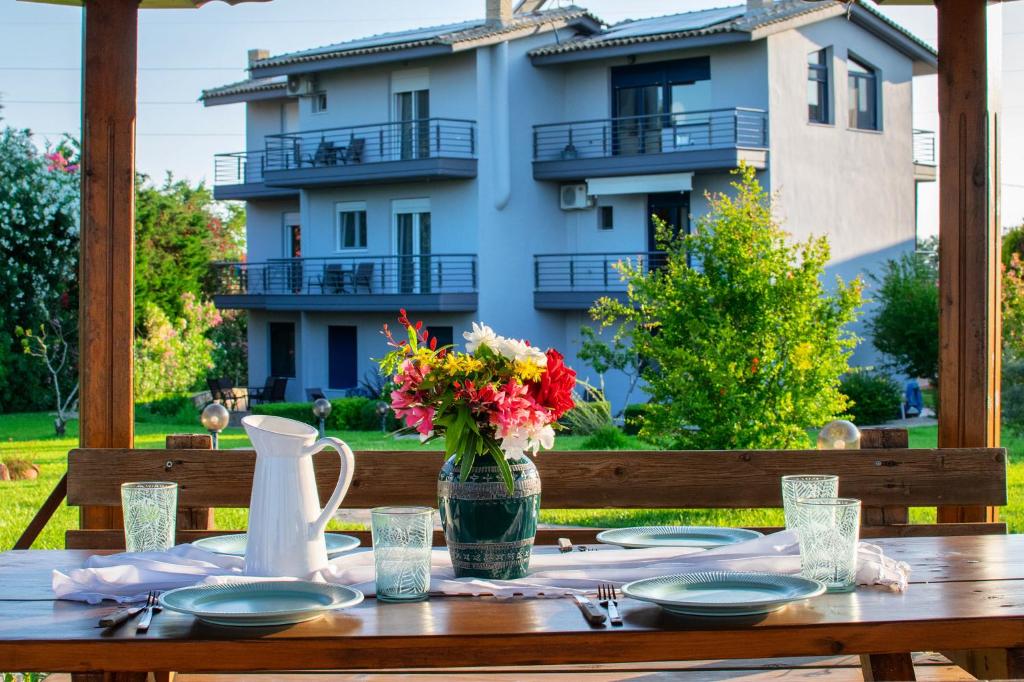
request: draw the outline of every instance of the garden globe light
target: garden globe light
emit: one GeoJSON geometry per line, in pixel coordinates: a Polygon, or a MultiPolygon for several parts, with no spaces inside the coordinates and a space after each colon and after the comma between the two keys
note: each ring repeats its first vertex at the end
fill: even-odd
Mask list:
{"type": "Polygon", "coordinates": [[[381,420],[381,431],[386,433],[386,419],[388,412],[390,408],[386,402],[382,401],[378,401],[376,405],[376,411],[381,420]]]}
{"type": "Polygon", "coordinates": [[[860,449],[861,434],[858,428],[850,421],[842,420],[835,420],[825,425],[818,434],[817,449],[822,450],[855,449],[860,449]]]}
{"type": "Polygon", "coordinates": [[[318,419],[320,436],[323,437],[325,433],[325,421],[331,412],[332,408],[331,402],[324,398],[320,398],[313,402],[312,413],[318,419]]]}
{"type": "Polygon", "coordinates": [[[200,419],[202,425],[211,435],[213,448],[218,449],[218,434],[229,424],[230,414],[226,407],[219,403],[211,403],[204,408],[201,414],[200,419]]]}

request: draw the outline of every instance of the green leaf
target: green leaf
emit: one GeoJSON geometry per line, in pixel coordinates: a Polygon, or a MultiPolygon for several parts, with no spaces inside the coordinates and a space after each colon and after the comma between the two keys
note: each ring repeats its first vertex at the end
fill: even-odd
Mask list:
{"type": "Polygon", "coordinates": [[[514,491],[514,482],[509,463],[505,456],[496,443],[490,442],[488,444],[491,455],[499,469],[507,489],[510,494],[514,491]]]}

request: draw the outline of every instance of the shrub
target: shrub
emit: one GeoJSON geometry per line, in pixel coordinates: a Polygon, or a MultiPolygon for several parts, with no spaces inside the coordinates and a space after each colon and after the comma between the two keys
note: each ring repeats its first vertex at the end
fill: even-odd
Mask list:
{"type": "Polygon", "coordinates": [[[197,423],[200,413],[189,394],[168,394],[146,402],[136,403],[136,420],[142,422],[160,422],[173,421],[179,423],[197,423]]]}
{"type": "Polygon", "coordinates": [[[591,435],[603,429],[613,426],[610,403],[605,399],[604,392],[585,384],[585,397],[574,396],[574,407],[564,414],[561,421],[572,435],[591,435]]]}
{"type": "Polygon", "coordinates": [[[638,435],[641,429],[647,409],[647,404],[643,403],[628,404],[623,411],[624,424],[623,430],[626,435],[638,435]]]}
{"type": "MultiPolygon", "coordinates": [[[[376,431],[381,429],[381,420],[376,411],[378,401],[362,397],[347,397],[330,400],[332,409],[326,421],[326,428],[335,431],[376,431]]],[[[311,403],[273,403],[254,405],[252,409],[253,413],[280,416],[316,426],[318,420],[313,416],[311,403]]],[[[398,430],[399,426],[390,410],[385,425],[388,431],[398,430]]]]}
{"type": "Polygon", "coordinates": [[[857,339],[848,329],[861,304],[861,283],[837,281],[829,292],[821,281],[830,255],[828,240],[817,236],[795,244],[773,217],[768,193],[759,185],[751,166],[739,168],[734,197],[722,193],[710,197],[710,211],[700,219],[693,234],[682,234],[677,228],[655,219],[658,247],[666,253],[658,267],[638,259],[626,260],[618,268],[627,284],[627,301],[601,297],[590,312],[603,326],[617,325],[616,338],[631,338],[634,352],[645,361],[640,372],[651,398],[639,436],[661,447],[692,449],[791,448],[806,444],[806,429],[845,414],[848,400],[839,390],[839,377],[849,370],[848,360],[857,339]]]}
{"type": "Polygon", "coordinates": [[[222,321],[212,302],[198,300],[193,294],[185,292],[181,297],[183,316],[172,321],[162,309],[150,303],[145,309],[141,325],[146,333],[136,337],[134,347],[135,364],[134,387],[136,398],[146,402],[171,392],[182,392],[194,389],[214,365],[213,356],[214,344],[207,336],[208,332],[222,321]]]}
{"type": "Polygon", "coordinates": [[[1004,358],[1002,370],[1001,402],[1002,406],[1001,415],[1003,425],[1018,434],[1024,434],[1024,359],[1012,358],[1008,359],[1004,358]]]}
{"type": "Polygon", "coordinates": [[[907,253],[897,259],[886,261],[881,274],[875,274],[870,277],[877,286],[873,297],[877,302],[876,312],[868,325],[874,346],[889,358],[891,367],[909,376],[927,378],[933,381],[937,378],[939,349],[939,301],[937,264],[932,254],[921,252],[907,253]]]}
{"type": "Polygon", "coordinates": [[[865,368],[854,370],[842,378],[841,390],[851,401],[848,411],[851,419],[855,424],[862,426],[882,423],[898,416],[902,397],[902,392],[898,383],[889,375],[865,368]]]}
{"type": "Polygon", "coordinates": [[[583,449],[596,450],[616,450],[628,448],[630,443],[628,438],[616,426],[604,426],[596,431],[585,440],[582,444],[583,449]]]}

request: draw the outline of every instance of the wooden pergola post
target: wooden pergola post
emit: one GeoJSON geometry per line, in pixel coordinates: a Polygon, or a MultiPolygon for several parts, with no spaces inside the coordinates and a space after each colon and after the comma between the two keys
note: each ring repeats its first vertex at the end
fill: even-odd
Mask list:
{"type": "MultiPolygon", "coordinates": [[[[134,447],[133,364],[135,145],[137,73],[137,24],[138,0],[87,0],[83,5],[82,150],[80,293],[80,443],[82,447],[128,448],[134,447]]],[[[81,528],[116,528],[122,523],[118,508],[88,507],[81,509],[81,528]]]]}
{"type": "MultiPolygon", "coordinates": [[[[987,48],[987,3],[983,0],[936,0],[938,23],[939,172],[940,208],[939,218],[940,268],[939,447],[996,447],[999,443],[999,404],[1001,316],[1000,303],[1000,233],[998,220],[997,113],[990,108],[987,48]]],[[[938,510],[939,522],[996,521],[997,507],[943,507],[938,510]]]]}

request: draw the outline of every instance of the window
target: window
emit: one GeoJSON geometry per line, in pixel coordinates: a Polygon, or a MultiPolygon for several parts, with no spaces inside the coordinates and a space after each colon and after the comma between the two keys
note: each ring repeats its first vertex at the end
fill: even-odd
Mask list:
{"type": "Polygon", "coordinates": [[[808,86],[807,90],[808,104],[808,118],[810,122],[826,124],[831,123],[829,100],[829,65],[828,52],[825,48],[808,54],[808,86]]]}
{"type": "Polygon", "coordinates": [[[878,94],[877,74],[875,70],[850,57],[848,64],[848,99],[849,127],[858,129],[871,130],[879,130],[878,94]]]}
{"type": "Polygon", "coordinates": [[[614,226],[614,214],[612,206],[601,206],[599,209],[599,218],[598,227],[602,230],[611,230],[614,226]]]}
{"type": "Polygon", "coordinates": [[[317,114],[326,112],[328,108],[327,99],[327,93],[322,91],[313,94],[312,99],[312,113],[317,114]]]}
{"type": "Polygon", "coordinates": [[[337,220],[336,225],[336,251],[359,249],[365,249],[367,244],[367,219],[366,206],[364,202],[344,202],[336,205],[337,220]]]}
{"type": "Polygon", "coordinates": [[[295,377],[295,324],[290,322],[270,322],[269,328],[270,375],[278,377],[295,377]]]}
{"type": "Polygon", "coordinates": [[[437,347],[439,348],[453,345],[454,339],[453,326],[437,326],[429,325],[428,327],[430,335],[437,339],[437,347]]]}
{"type": "Polygon", "coordinates": [[[343,389],[355,387],[358,382],[357,328],[353,326],[328,326],[328,386],[332,389],[343,389]]]}

